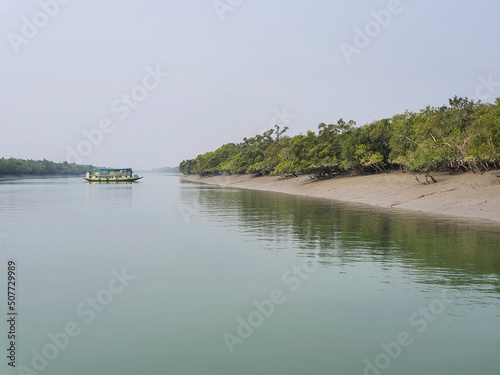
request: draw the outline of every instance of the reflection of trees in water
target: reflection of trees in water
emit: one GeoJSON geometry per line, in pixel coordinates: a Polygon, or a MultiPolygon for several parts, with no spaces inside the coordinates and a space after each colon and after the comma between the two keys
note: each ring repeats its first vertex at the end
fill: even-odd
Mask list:
{"type": "Polygon", "coordinates": [[[334,262],[344,264],[361,261],[373,261],[385,266],[395,264],[418,276],[423,283],[459,285],[493,286],[496,292],[500,292],[500,233],[498,225],[398,211],[386,211],[347,204],[341,204],[325,200],[313,199],[274,193],[196,185],[185,185],[181,193],[181,200],[196,199],[199,206],[199,215],[213,222],[219,222],[225,226],[231,226],[242,233],[250,235],[253,239],[277,242],[275,249],[281,249],[280,243],[288,244],[292,241],[300,246],[303,256],[318,254],[324,264],[334,262]]]}

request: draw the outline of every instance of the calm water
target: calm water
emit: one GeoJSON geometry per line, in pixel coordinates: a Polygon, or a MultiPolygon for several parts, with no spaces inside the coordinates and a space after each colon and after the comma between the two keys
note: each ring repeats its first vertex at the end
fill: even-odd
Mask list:
{"type": "MultiPolygon", "coordinates": [[[[208,186],[179,181],[177,176],[150,175],[136,184],[87,184],[80,178],[26,179],[0,182],[0,222],[2,349],[7,347],[6,269],[9,258],[17,262],[17,363],[41,374],[205,374],[285,374],[399,374],[500,374],[500,226],[397,212],[377,211],[365,207],[277,194],[208,186]]],[[[17,374],[2,355],[0,374],[17,374]]]]}

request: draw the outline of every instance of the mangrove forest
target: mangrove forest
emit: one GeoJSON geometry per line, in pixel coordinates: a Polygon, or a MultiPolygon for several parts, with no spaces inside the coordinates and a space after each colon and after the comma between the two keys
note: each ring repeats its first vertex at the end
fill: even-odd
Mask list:
{"type": "Polygon", "coordinates": [[[468,171],[479,172],[500,168],[500,97],[493,103],[485,103],[455,96],[448,104],[440,107],[427,107],[417,113],[408,111],[389,118],[379,120],[357,127],[355,122],[341,119],[333,124],[319,123],[317,132],[311,131],[293,136],[286,135],[287,127],[282,128],[277,125],[265,132],[243,140],[239,144],[231,143],[225,144],[216,150],[198,155],[195,159],[182,160],[178,170],[184,174],[212,175],[225,174],[241,174],[294,176],[306,174],[314,178],[326,178],[347,172],[357,174],[388,172],[396,169],[419,175],[424,175],[427,181],[435,181],[434,174],[439,171],[468,171]]]}
{"type": "Polygon", "coordinates": [[[90,165],[81,165],[64,161],[63,163],[58,163],[46,160],[29,160],[13,158],[0,158],[0,176],[13,175],[13,176],[32,175],[80,175],[85,174],[86,171],[94,168],[90,165]]]}

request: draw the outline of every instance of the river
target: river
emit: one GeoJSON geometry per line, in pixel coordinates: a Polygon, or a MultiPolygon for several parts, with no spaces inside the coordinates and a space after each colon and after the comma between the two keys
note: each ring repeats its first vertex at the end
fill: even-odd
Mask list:
{"type": "Polygon", "coordinates": [[[399,211],[385,211],[363,206],[266,192],[217,187],[181,181],[176,175],[147,174],[141,182],[129,184],[90,184],[79,178],[49,178],[4,180],[0,182],[0,238],[3,334],[0,340],[7,353],[0,364],[2,374],[195,374],[212,375],[379,374],[499,375],[500,366],[500,224],[465,220],[399,211]],[[15,309],[8,310],[7,273],[9,260],[15,267],[15,309]],[[8,339],[10,317],[15,316],[15,340],[8,339]],[[7,358],[13,340],[13,359],[7,358]]]}

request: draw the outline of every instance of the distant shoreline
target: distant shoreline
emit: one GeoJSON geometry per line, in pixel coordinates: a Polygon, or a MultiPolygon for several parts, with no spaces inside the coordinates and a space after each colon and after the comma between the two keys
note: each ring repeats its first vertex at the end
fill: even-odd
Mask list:
{"type": "Polygon", "coordinates": [[[0,175],[0,181],[9,180],[25,179],[36,178],[52,178],[56,177],[60,178],[64,177],[65,178],[79,177],[84,178],[85,174],[30,174],[12,174],[10,175],[0,175]]]}
{"type": "Polygon", "coordinates": [[[186,181],[248,189],[278,192],[303,196],[330,199],[340,201],[366,204],[378,207],[410,210],[473,219],[479,219],[500,222],[500,171],[494,170],[482,174],[466,173],[451,174],[447,173],[440,173],[436,174],[437,183],[427,185],[417,182],[411,174],[397,172],[358,176],[340,176],[325,180],[312,180],[307,176],[301,176],[294,178],[286,178],[270,176],[256,177],[249,175],[236,175],[203,177],[196,175],[188,175],[180,178],[186,181]]]}

